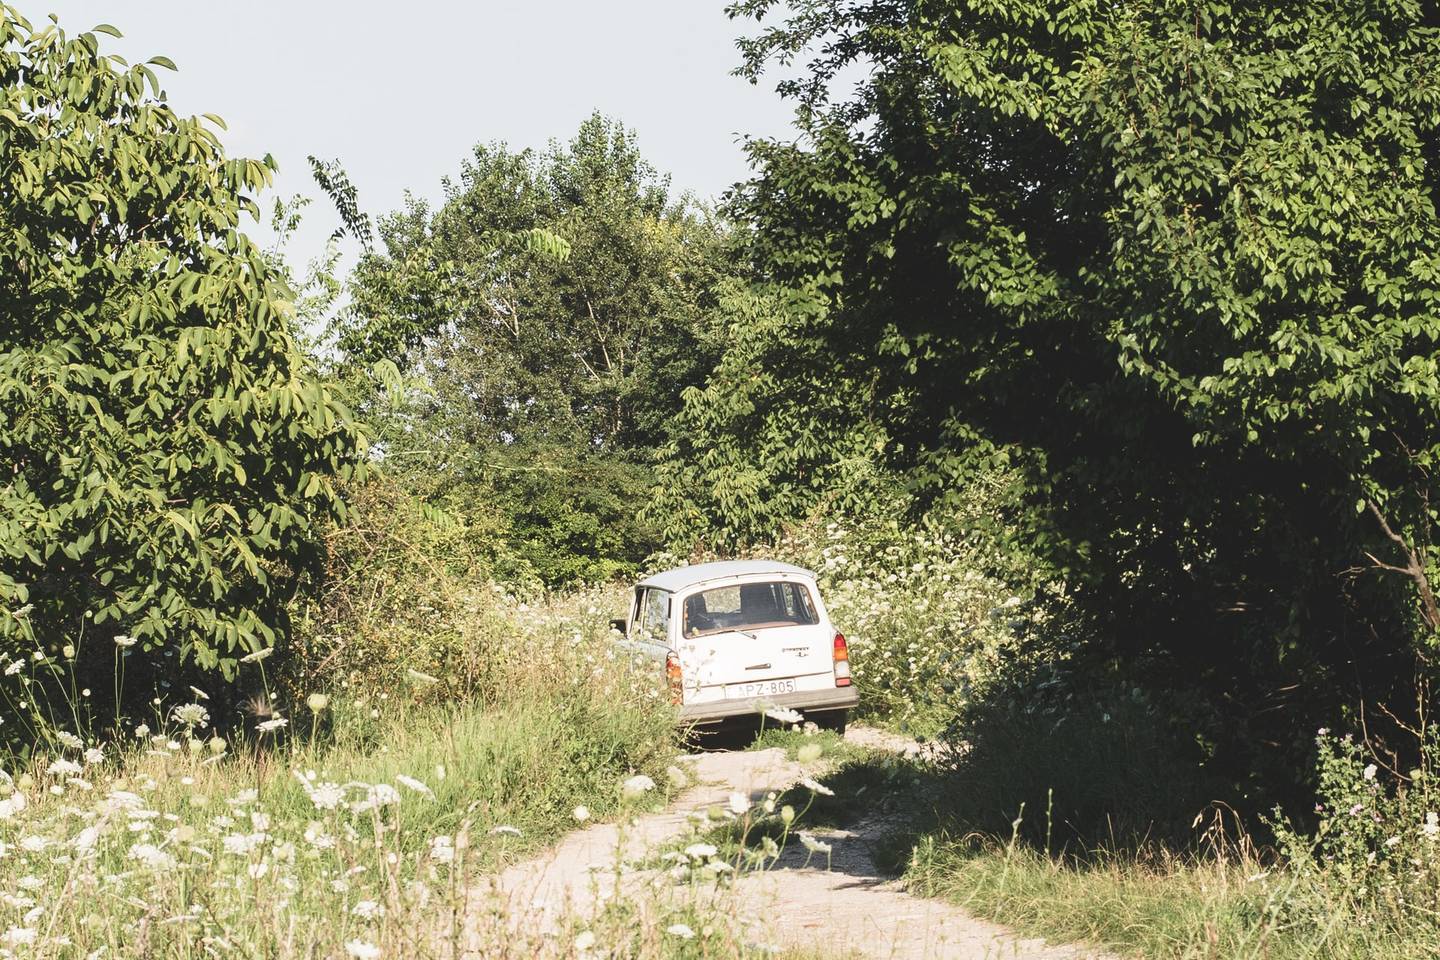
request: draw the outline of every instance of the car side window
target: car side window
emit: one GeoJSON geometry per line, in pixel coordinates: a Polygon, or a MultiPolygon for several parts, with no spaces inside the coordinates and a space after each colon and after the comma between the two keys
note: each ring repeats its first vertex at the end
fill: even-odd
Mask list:
{"type": "Polygon", "coordinates": [[[640,637],[648,642],[663,644],[668,643],[668,627],[670,602],[670,593],[650,588],[642,599],[642,609],[640,627],[640,637]]]}
{"type": "Polygon", "coordinates": [[[637,589],[634,594],[631,604],[629,637],[638,638],[643,630],[643,622],[645,610],[644,602],[645,590],[637,589]]]}

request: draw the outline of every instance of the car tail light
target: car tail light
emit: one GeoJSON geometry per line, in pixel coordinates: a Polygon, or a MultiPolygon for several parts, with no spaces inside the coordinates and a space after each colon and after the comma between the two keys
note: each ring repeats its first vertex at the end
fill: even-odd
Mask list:
{"type": "Polygon", "coordinates": [[[837,687],[851,686],[851,677],[847,641],[843,634],[837,633],[834,638],[833,655],[835,683],[837,687]]]}
{"type": "Polygon", "coordinates": [[[683,676],[680,662],[677,654],[672,651],[667,654],[665,666],[666,677],[672,704],[678,705],[683,702],[683,676]]]}

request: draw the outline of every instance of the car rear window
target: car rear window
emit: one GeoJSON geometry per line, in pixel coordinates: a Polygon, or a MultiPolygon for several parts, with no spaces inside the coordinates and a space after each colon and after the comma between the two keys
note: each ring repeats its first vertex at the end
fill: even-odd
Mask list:
{"type": "Polygon", "coordinates": [[[684,636],[692,637],[729,631],[738,631],[798,625],[813,625],[819,622],[815,606],[806,586],[793,582],[765,582],[743,584],[711,589],[691,596],[684,602],[684,636]]]}

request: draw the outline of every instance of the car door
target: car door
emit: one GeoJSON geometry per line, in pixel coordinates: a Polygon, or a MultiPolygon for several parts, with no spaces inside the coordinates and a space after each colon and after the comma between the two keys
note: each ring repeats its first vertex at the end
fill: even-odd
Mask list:
{"type": "Polygon", "coordinates": [[[663,664],[670,650],[669,627],[672,595],[667,591],[651,587],[637,588],[634,609],[627,645],[638,654],[663,664]]]}

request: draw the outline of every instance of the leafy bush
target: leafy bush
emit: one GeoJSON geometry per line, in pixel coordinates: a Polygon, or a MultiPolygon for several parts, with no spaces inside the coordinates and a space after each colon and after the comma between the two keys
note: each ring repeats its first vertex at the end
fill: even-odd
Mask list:
{"type": "Polygon", "coordinates": [[[662,545],[657,532],[637,515],[648,498],[654,480],[648,468],[620,457],[577,452],[564,444],[493,451],[490,458],[494,465],[481,489],[473,491],[475,496],[490,496],[502,516],[505,548],[518,564],[512,571],[500,570],[502,577],[529,576],[552,588],[609,582],[618,578],[633,578],[643,562],[662,545]]]}
{"type": "Polygon", "coordinates": [[[37,651],[57,658],[67,644],[76,674],[100,701],[113,694],[115,634],[139,639],[134,658],[174,681],[185,661],[234,677],[239,658],[274,645],[286,632],[285,609],[303,573],[314,565],[320,525],[343,510],[336,483],[355,474],[369,445],[344,405],[315,374],[295,343],[288,292],[238,225],[272,175],[268,163],[227,159],[207,120],[179,117],[164,103],[153,67],[169,67],[164,57],[130,67],[102,55],[95,32],[69,36],[52,23],[36,31],[11,8],[0,5],[0,410],[0,653],[30,659],[37,651]]]}
{"type": "Polygon", "coordinates": [[[1433,780],[1440,769],[1440,735],[1432,727],[1422,736],[1420,766],[1407,771],[1384,769],[1372,760],[1366,747],[1349,735],[1337,736],[1322,729],[1317,737],[1317,795],[1313,833],[1278,815],[1272,825],[1289,874],[1297,879],[1298,894],[1286,900],[1286,917],[1291,923],[1320,924],[1334,923],[1336,910],[1343,910],[1343,923],[1394,929],[1423,926],[1433,938],[1440,938],[1440,922],[1435,921],[1440,902],[1440,802],[1433,780]]]}
{"type": "MultiPolygon", "coordinates": [[[[1048,627],[1060,605],[1060,590],[1011,546],[1007,516],[1013,505],[1006,475],[1002,470],[956,494],[949,503],[926,510],[871,461],[849,462],[828,495],[800,522],[783,523],[783,514],[752,516],[709,531],[716,541],[744,544],[739,553],[781,558],[815,570],[830,617],[847,638],[863,711],[927,735],[939,735],[960,711],[992,685],[1005,683],[1041,662],[1052,662],[1067,655],[1048,627]],[[768,524],[780,531],[771,539],[746,539],[768,524]]],[[[673,464],[663,475],[659,498],[688,516],[703,515],[717,505],[692,490],[673,464]]],[[[703,537],[691,553],[694,560],[714,556],[703,537]]]]}
{"type": "Polygon", "coordinates": [[[977,692],[1021,666],[1012,659],[1018,651],[1017,632],[1035,618],[1035,607],[1014,593],[1018,585],[1001,580],[987,539],[963,528],[955,516],[928,515],[912,525],[899,498],[893,496],[861,514],[814,522],[791,532],[778,549],[817,571],[828,611],[851,645],[852,665],[865,711],[927,734],[938,734],[977,692]]]}
{"type": "Polygon", "coordinates": [[[1434,79],[1440,34],[1432,3],[1317,5],[1289,0],[1189,4],[1006,0],[878,0],[800,4],[743,0],[733,10],[756,21],[741,71],[754,80],[774,68],[802,135],[751,141],[756,177],[736,190],[730,212],[750,228],[751,255],[774,295],[773,350],[737,337],[735,362],[720,361],[715,435],[697,449],[718,494],[699,502],[747,523],[773,503],[787,509],[846,470],[864,436],[880,462],[925,495],[942,498],[1000,459],[1017,471],[1028,512],[1025,545],[1056,570],[1090,627],[1076,639],[1134,681],[1204,699],[1229,719],[1216,749],[1232,769],[1291,789],[1305,779],[1307,733],[1357,700],[1396,702],[1439,631],[1435,464],[1440,461],[1440,352],[1433,322],[1440,299],[1440,172],[1435,163],[1440,114],[1434,79]],[[794,75],[795,51],[820,50],[794,75]]]}
{"type": "Polygon", "coordinates": [[[1080,854],[1101,844],[1130,849],[1148,842],[1183,849],[1192,842],[1194,821],[1212,802],[1236,800],[1225,782],[1207,774],[1204,751],[1178,722],[1175,704],[1158,704],[1137,689],[1080,692],[1059,684],[1053,689],[1040,688],[1028,697],[993,696],[970,706],[946,735],[950,748],[942,764],[944,797],[939,811],[948,830],[1006,837],[1014,830],[1029,844],[1080,854]]]}
{"type": "Polygon", "coordinates": [[[293,614],[296,629],[277,664],[283,700],[297,704],[312,692],[350,691],[416,705],[476,702],[497,704],[539,679],[558,683],[576,656],[598,669],[618,655],[610,641],[609,618],[624,613],[624,589],[596,587],[560,595],[548,595],[533,574],[503,581],[495,573],[532,569],[508,551],[503,507],[446,502],[443,506],[430,505],[387,477],[349,490],[352,506],[349,520],[330,531],[326,571],[314,590],[296,602],[293,614]]]}

